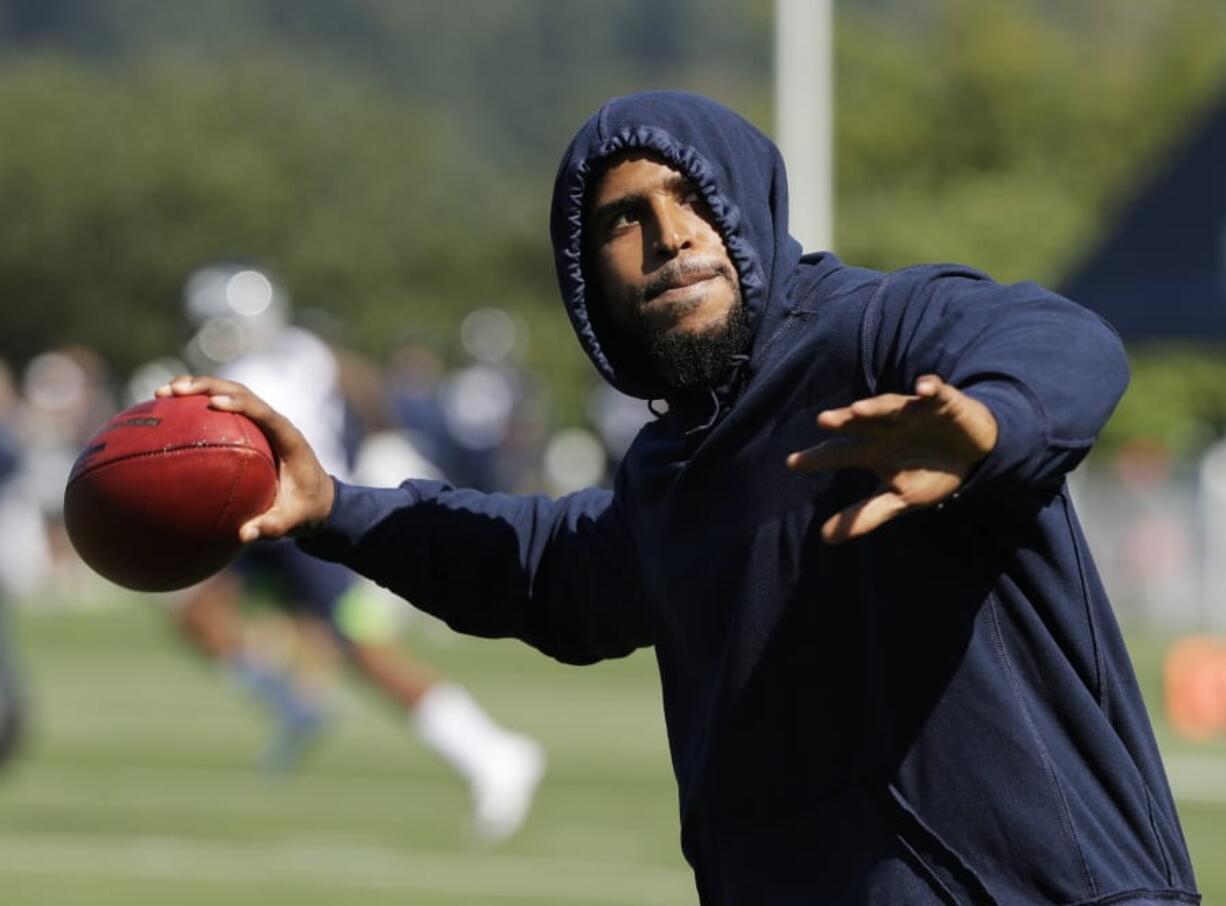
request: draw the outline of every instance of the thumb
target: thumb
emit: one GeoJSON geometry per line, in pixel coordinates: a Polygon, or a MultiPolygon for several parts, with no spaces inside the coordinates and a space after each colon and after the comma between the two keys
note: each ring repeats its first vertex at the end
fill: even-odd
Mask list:
{"type": "Polygon", "coordinates": [[[915,386],[915,394],[922,398],[929,398],[938,397],[944,402],[951,398],[952,385],[947,384],[938,374],[925,374],[916,379],[915,386]]]}
{"type": "Polygon", "coordinates": [[[274,508],[250,520],[242,525],[239,530],[239,540],[245,544],[253,542],[262,538],[269,539],[276,539],[284,537],[292,527],[292,523],[278,510],[274,508]]]}

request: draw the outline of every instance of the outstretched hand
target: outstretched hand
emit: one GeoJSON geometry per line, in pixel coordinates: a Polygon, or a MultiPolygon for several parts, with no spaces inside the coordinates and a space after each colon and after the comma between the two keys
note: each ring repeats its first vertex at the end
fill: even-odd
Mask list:
{"type": "Polygon", "coordinates": [[[986,406],[934,375],[925,375],[916,380],[915,395],[885,394],[856,401],[849,406],[820,412],[817,425],[843,434],[786,458],[789,469],[800,472],[860,468],[874,472],[881,481],[874,495],[850,505],[826,521],[821,530],[823,540],[832,545],[865,535],[902,514],[938,504],[955,494],[972,468],[996,446],[998,430],[995,418],[986,406]]]}
{"type": "Polygon", "coordinates": [[[252,420],[263,432],[268,439],[278,462],[278,488],[272,507],[240,526],[240,540],[245,543],[262,538],[279,538],[305,530],[324,521],[331,512],[334,493],[333,483],[300,431],[287,419],[241,384],[212,377],[180,376],[154,391],[157,398],[203,394],[210,396],[210,406],[215,409],[242,414],[252,420]]]}

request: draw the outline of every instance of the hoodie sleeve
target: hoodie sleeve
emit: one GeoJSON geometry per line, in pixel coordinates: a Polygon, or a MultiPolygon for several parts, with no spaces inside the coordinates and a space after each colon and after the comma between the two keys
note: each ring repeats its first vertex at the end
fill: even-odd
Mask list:
{"type": "Polygon", "coordinates": [[[479,637],[517,637],[562,662],[582,664],[624,655],[651,642],[622,515],[612,492],[590,489],[555,500],[542,496],[512,496],[454,489],[442,482],[413,480],[393,489],[362,488],[337,481],[333,512],[320,531],[297,542],[307,553],[344,564],[440,618],[457,631],[479,637]]]}
{"type": "Polygon", "coordinates": [[[1119,337],[1098,315],[1033,283],[1002,285],[975,271],[951,266],[933,266],[903,270],[884,279],[866,312],[862,337],[867,381],[872,392],[912,393],[916,378],[933,372],[986,405],[996,418],[999,432],[996,446],[975,471],[967,488],[1002,479],[1035,488],[1058,487],[1064,474],[1076,466],[1087,453],[1123,393],[1128,381],[1127,361],[1119,337]]]}

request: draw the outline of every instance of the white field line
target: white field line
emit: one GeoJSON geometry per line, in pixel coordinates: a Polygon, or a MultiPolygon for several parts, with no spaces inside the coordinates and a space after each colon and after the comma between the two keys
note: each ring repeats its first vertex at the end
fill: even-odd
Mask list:
{"type": "Polygon", "coordinates": [[[682,904],[694,901],[692,879],[685,870],[625,864],[481,853],[432,852],[339,842],[324,843],[235,841],[230,842],[184,837],[0,833],[0,876],[64,876],[205,882],[233,885],[327,886],[343,890],[383,890],[458,895],[503,900],[605,904],[682,904]]]}
{"type": "MultiPolygon", "coordinates": [[[[249,768],[235,769],[223,768],[143,766],[134,770],[106,770],[101,780],[107,790],[93,795],[77,786],[75,772],[68,777],[27,776],[0,791],[0,803],[6,801],[58,803],[64,801],[105,805],[117,799],[147,807],[167,807],[171,802],[194,806],[202,800],[193,790],[208,789],[204,800],[216,802],[218,810],[235,808],[235,800],[248,800],[251,812],[275,813],[284,809],[286,801],[277,795],[283,791],[249,768]]],[[[402,797],[407,804],[433,794],[435,798],[451,797],[451,780],[411,773],[387,778],[360,774],[322,771],[297,778],[285,790],[299,794],[308,804],[304,811],[313,810],[316,800],[329,800],[329,792],[346,802],[364,798],[384,803],[388,796],[402,797]]],[[[1176,799],[1226,804],[1226,755],[1167,753],[1162,759],[1176,799]]],[[[619,778],[619,782],[599,784],[603,790],[660,789],[659,782],[636,784],[619,778]]],[[[553,780],[557,786],[570,788],[571,794],[583,793],[588,786],[582,780],[553,780]]]]}
{"type": "MultiPolygon", "coordinates": [[[[333,803],[342,808],[358,803],[363,810],[373,805],[384,811],[401,801],[408,812],[423,800],[446,801],[463,799],[461,780],[445,774],[409,772],[396,776],[378,777],[353,771],[307,771],[289,778],[267,777],[254,768],[167,767],[142,765],[138,768],[110,768],[92,773],[88,768],[31,770],[0,788],[0,807],[6,802],[39,803],[137,804],[155,808],[175,802],[191,806],[200,803],[225,811],[241,806],[253,813],[312,812],[333,803]]],[[[563,793],[570,799],[623,797],[629,793],[670,797],[675,793],[667,775],[637,783],[634,779],[556,777],[546,774],[547,791],[563,793]]]]}
{"type": "MultiPolygon", "coordinates": [[[[105,788],[61,787],[46,784],[9,791],[0,798],[0,811],[6,803],[40,809],[80,809],[117,814],[163,815],[222,818],[237,822],[255,820],[299,823],[292,839],[313,839],[322,836],[314,829],[330,821],[362,819],[363,826],[384,826],[390,822],[409,828],[444,823],[449,834],[459,835],[466,812],[460,796],[441,796],[428,784],[419,784],[416,789],[396,789],[395,802],[389,804],[387,786],[381,787],[381,797],[346,796],[324,803],[316,796],[306,801],[292,796],[262,797],[233,790],[221,795],[215,785],[202,792],[185,787],[181,781],[162,784],[155,781],[142,784],[106,784],[105,788]]],[[[620,815],[616,820],[592,808],[589,824],[576,817],[538,821],[532,826],[537,848],[562,854],[579,846],[588,852],[599,852],[627,862],[657,861],[643,839],[642,828],[620,815]]],[[[321,835],[331,840],[337,840],[335,826],[321,835]]]]}
{"type": "Polygon", "coordinates": [[[253,818],[307,818],[337,811],[347,815],[369,814],[373,811],[384,815],[398,813],[393,800],[401,802],[403,815],[410,816],[428,803],[433,808],[462,803],[462,794],[439,789],[437,783],[411,780],[389,782],[364,788],[346,783],[342,790],[350,795],[323,796],[317,791],[300,788],[301,796],[292,790],[258,789],[248,784],[225,786],[214,783],[204,789],[183,787],[183,781],[150,778],[145,784],[116,782],[95,789],[76,784],[57,787],[45,782],[36,786],[27,783],[4,792],[0,797],[0,803],[38,807],[104,809],[119,812],[174,813],[206,814],[253,818]]]}
{"type": "MultiPolygon", "coordinates": [[[[449,782],[441,788],[439,778],[410,775],[394,778],[377,778],[355,774],[321,774],[284,791],[301,794],[288,796],[248,771],[199,768],[162,769],[143,767],[138,771],[110,771],[100,786],[88,789],[59,777],[54,781],[31,777],[0,792],[0,804],[6,800],[16,803],[128,808],[155,811],[186,809],[206,813],[282,816],[312,815],[334,798],[358,811],[370,808],[372,803],[386,803],[389,796],[403,800],[408,815],[425,800],[440,802],[456,798],[449,782]]],[[[1226,757],[1220,755],[1170,754],[1163,758],[1174,796],[1180,800],[1210,804],[1226,804],[1226,757]]],[[[585,793],[585,783],[553,783],[571,788],[571,795],[585,793]]],[[[633,784],[613,784],[607,786],[623,789],[633,784]]]]}

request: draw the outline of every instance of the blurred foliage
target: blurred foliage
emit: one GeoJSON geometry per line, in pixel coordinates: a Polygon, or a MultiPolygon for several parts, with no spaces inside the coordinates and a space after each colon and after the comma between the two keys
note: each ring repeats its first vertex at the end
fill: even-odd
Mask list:
{"type": "MultiPolygon", "coordinates": [[[[1053,287],[1093,247],[1118,210],[1147,188],[1150,174],[1226,91],[1226,3],[1173,0],[1081,0],[1074,4],[1017,0],[937,0],[920,16],[909,3],[844,4],[839,22],[838,251],[849,260],[885,269],[926,260],[962,260],[1005,280],[1034,279],[1053,287]]],[[[1133,384],[1099,442],[1098,453],[1110,454],[1131,437],[1147,436],[1189,456],[1226,430],[1226,358],[1221,347],[1139,344],[1131,348],[1133,384]]]]}
{"type": "Polygon", "coordinates": [[[1053,285],[1093,243],[1114,212],[1146,185],[1148,172],[1226,87],[1226,3],[1177,0],[1087,0],[1048,7],[1033,0],[941,0],[927,6],[936,11],[919,22],[871,6],[847,5],[839,22],[839,248],[852,261],[883,267],[930,260],[961,260],[985,269],[1001,280],[1035,279],[1053,285]]]}
{"type": "Polygon", "coordinates": [[[320,309],[344,329],[340,340],[378,357],[403,337],[451,337],[466,311],[494,303],[517,311],[530,328],[529,363],[546,373],[568,420],[579,419],[593,374],[561,316],[547,238],[548,197],[556,162],[573,129],[603,97],[663,83],[706,90],[741,108],[752,106],[741,85],[754,84],[761,99],[770,20],[726,1],[718,17],[699,15],[701,2],[566,3],[403,3],[398,0],[219,0],[205,4],[156,0],[5,0],[0,3],[0,119],[8,136],[0,146],[0,201],[8,215],[0,225],[0,352],[19,363],[52,344],[85,343],[98,347],[120,373],[181,344],[180,292],[184,278],[195,265],[221,257],[259,262],[279,272],[300,307],[320,309]]]}
{"type": "MultiPolygon", "coordinates": [[[[378,357],[406,335],[451,337],[461,316],[477,305],[499,304],[515,310],[532,330],[527,362],[545,372],[566,420],[578,419],[592,375],[559,312],[546,229],[553,168],[574,127],[605,97],[647,87],[680,87],[710,93],[770,130],[772,4],[767,0],[655,0],[408,3],[401,0],[0,0],[0,206],[0,354],[19,363],[49,345],[84,342],[100,348],[120,373],[181,343],[179,292],[186,272],[204,261],[227,257],[261,262],[281,273],[299,305],[325,311],[344,329],[340,340],[378,357]]],[[[1058,282],[1226,84],[1226,6],[1218,0],[843,0],[838,5],[837,72],[838,250],[849,262],[884,268],[933,259],[967,261],[1001,278],[1058,282]]],[[[1222,428],[1226,389],[1213,352],[1163,348],[1137,354],[1134,385],[1106,441],[1145,432],[1185,446],[1190,424],[1222,428]]]]}
{"type": "Polygon", "coordinates": [[[1226,436],[1226,356],[1221,348],[1203,345],[1162,343],[1134,350],[1131,355],[1132,383],[1100,440],[1099,452],[1113,452],[1131,439],[1142,438],[1158,441],[1179,459],[1193,457],[1216,439],[1226,436]]]}
{"type": "Polygon", "coordinates": [[[0,245],[0,288],[5,304],[4,351],[12,356],[58,341],[88,341],[121,368],[175,348],[180,338],[180,289],[187,271],[211,258],[256,259],[288,275],[301,302],[345,312],[357,342],[369,341],[385,326],[371,321],[402,304],[411,287],[415,305],[439,318],[451,247],[466,212],[451,202],[450,190],[463,176],[454,172],[443,127],[383,96],[286,61],[229,67],[219,74],[190,63],[160,63],[103,79],[63,59],[41,58],[9,65],[0,81],[0,117],[11,126],[0,148],[0,204],[7,213],[0,245]]]}

